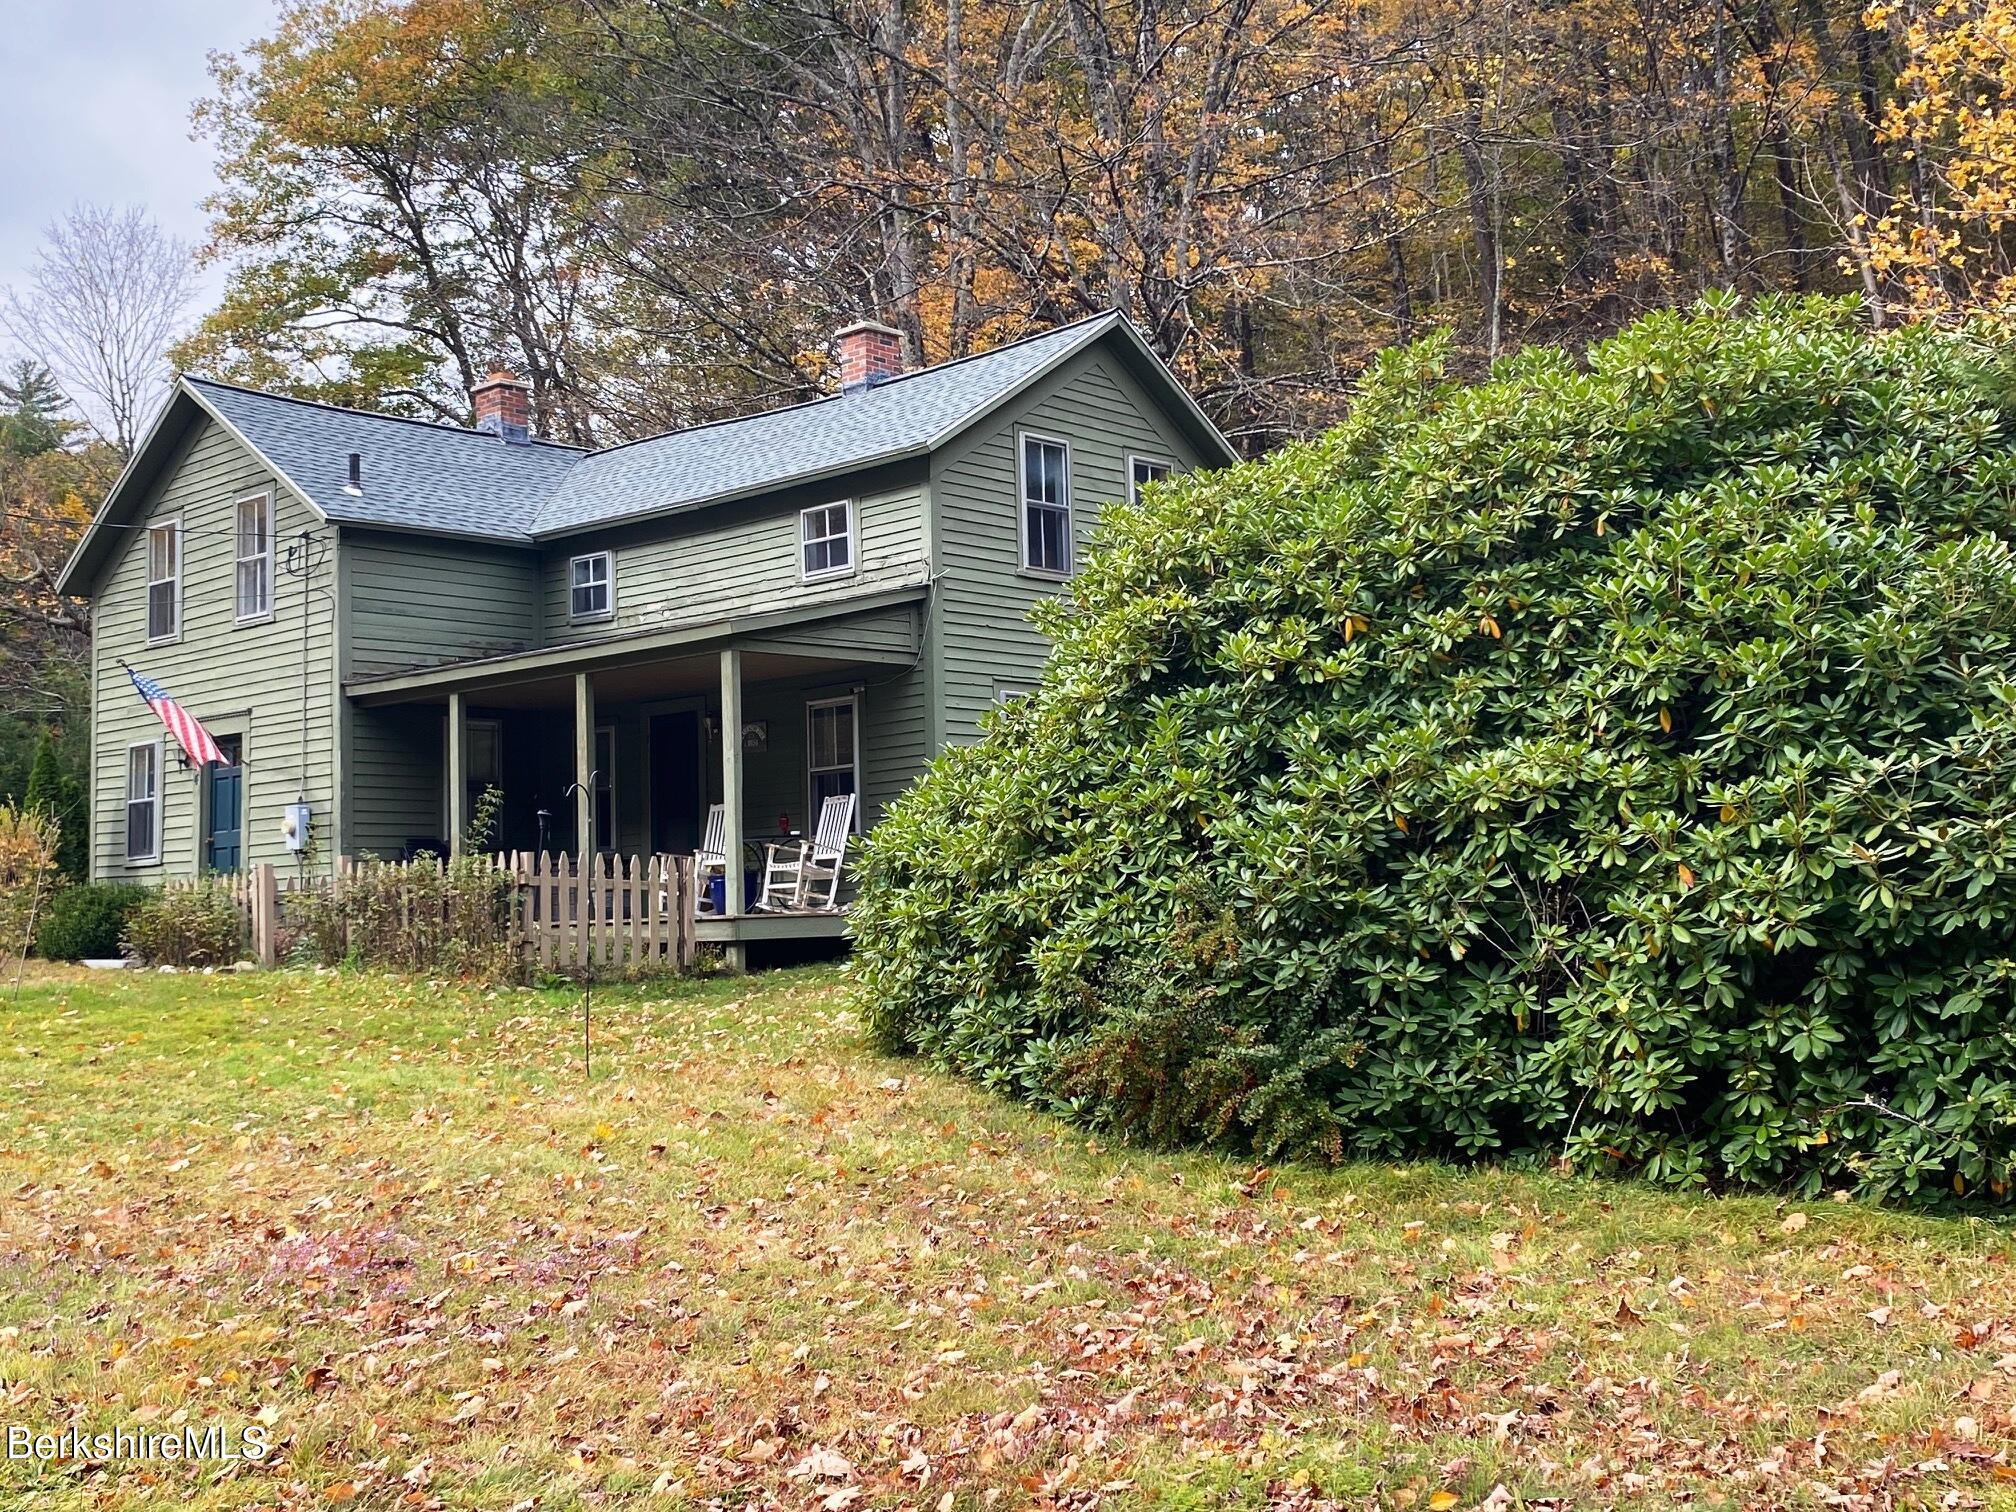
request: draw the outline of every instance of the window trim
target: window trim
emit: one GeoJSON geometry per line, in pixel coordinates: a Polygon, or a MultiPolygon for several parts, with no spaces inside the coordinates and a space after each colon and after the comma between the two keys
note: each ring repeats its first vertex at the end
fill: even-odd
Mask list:
{"type": "Polygon", "coordinates": [[[566,589],[568,597],[568,624],[584,624],[604,622],[615,618],[616,588],[615,555],[613,548],[573,555],[569,560],[566,589]],[[577,588],[597,586],[593,584],[576,584],[575,571],[580,563],[598,560],[605,562],[604,583],[606,590],[606,603],[604,608],[584,614],[575,613],[574,596],[577,588]]]}
{"type": "Polygon", "coordinates": [[[232,576],[234,625],[252,625],[272,621],[277,600],[276,524],[273,492],[268,489],[255,491],[238,497],[233,504],[233,571],[232,576]],[[238,511],[255,500],[263,501],[265,516],[265,549],[258,557],[242,555],[243,533],[238,511]],[[243,612],[240,605],[239,577],[243,564],[262,559],[265,563],[264,585],[266,602],[264,608],[250,613],[243,612]]]}
{"type": "Polygon", "coordinates": [[[143,600],[143,628],[146,646],[172,645],[180,640],[184,615],[184,549],[185,537],[180,513],[166,518],[149,522],[144,535],[146,555],[145,568],[146,579],[143,600]],[[161,582],[173,582],[173,628],[168,634],[157,636],[152,633],[151,608],[154,588],[161,582]],[[174,553],[173,574],[171,578],[157,580],[153,575],[153,542],[156,532],[171,528],[174,532],[174,553]]]}
{"type": "Polygon", "coordinates": [[[134,867],[161,864],[163,851],[164,781],[165,742],[161,737],[127,743],[122,777],[124,792],[121,811],[123,826],[122,854],[124,865],[134,867]],[[144,801],[153,807],[151,852],[137,855],[131,852],[131,810],[134,804],[144,801]],[[132,797],[132,753],[144,749],[152,755],[153,794],[149,800],[137,800],[132,797]]]}
{"type": "Polygon", "coordinates": [[[858,558],[858,549],[855,502],[852,498],[843,498],[805,507],[799,511],[797,548],[801,582],[818,582],[855,575],[858,558]],[[844,566],[827,568],[814,572],[806,568],[806,548],[817,543],[804,535],[807,517],[837,507],[844,511],[845,529],[841,536],[821,536],[819,542],[843,538],[847,544],[847,561],[844,566]]]}
{"type": "Polygon", "coordinates": [[[1069,579],[1075,565],[1075,513],[1072,497],[1071,477],[1073,458],[1069,438],[1019,428],[1016,433],[1016,515],[1018,531],[1018,573],[1055,582],[1069,579]],[[1032,441],[1060,446],[1064,453],[1064,534],[1065,562],[1061,569],[1032,565],[1030,560],[1029,509],[1027,466],[1029,445],[1032,441]]]}
{"type": "Polygon", "coordinates": [[[1178,471],[1176,463],[1171,459],[1152,454],[1129,452],[1126,457],[1127,477],[1127,497],[1130,505],[1138,503],[1139,484],[1135,475],[1136,463],[1143,463],[1164,469],[1163,479],[1174,477],[1178,471]]]}
{"type": "Polygon", "coordinates": [[[596,811],[601,791],[608,793],[609,816],[608,834],[597,836],[597,854],[613,854],[617,852],[616,837],[619,819],[617,805],[616,766],[618,755],[618,725],[612,721],[598,721],[595,727],[595,738],[597,765],[593,775],[599,786],[591,795],[591,819],[600,819],[596,811]],[[605,734],[608,740],[609,764],[605,771],[600,764],[600,745],[605,734]]]}
{"type": "Polygon", "coordinates": [[[846,705],[852,709],[852,773],[856,800],[850,832],[857,835],[863,832],[863,794],[861,764],[862,734],[860,695],[853,693],[845,695],[807,700],[805,718],[805,787],[806,801],[805,836],[809,840],[816,835],[820,803],[816,790],[815,777],[822,772],[836,772],[843,769],[837,766],[815,767],[813,763],[814,748],[813,727],[815,710],[846,705]]]}

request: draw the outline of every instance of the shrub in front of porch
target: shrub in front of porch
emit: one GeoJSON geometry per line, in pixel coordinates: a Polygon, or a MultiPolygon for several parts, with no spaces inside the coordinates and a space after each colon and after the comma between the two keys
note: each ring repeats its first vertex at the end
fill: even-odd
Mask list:
{"type": "Polygon", "coordinates": [[[228,878],[209,877],[152,891],[127,913],[121,943],[123,953],[146,964],[185,967],[224,966],[235,964],[246,954],[245,921],[228,878]]]}
{"type": "Polygon", "coordinates": [[[1138,507],[1111,508],[1070,598],[1044,621],[1058,646],[1040,689],[939,765],[874,831],[853,923],[862,999],[877,1037],[1102,1128],[1286,1154],[1547,1158],[1679,1184],[1750,1183],[1916,1197],[2007,1194],[2016,1137],[2016,475],[2008,360],[1971,334],[1919,328],[1872,338],[1852,305],[1718,302],[1650,317],[1580,359],[1532,349],[1468,387],[1446,379],[1440,342],[1389,353],[1366,379],[1347,424],[1255,464],[1149,491],[1138,507]]]}

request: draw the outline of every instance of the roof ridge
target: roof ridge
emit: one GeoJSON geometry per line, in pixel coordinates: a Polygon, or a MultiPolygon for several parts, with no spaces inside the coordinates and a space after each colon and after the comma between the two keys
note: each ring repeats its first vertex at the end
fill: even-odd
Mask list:
{"type": "Polygon", "coordinates": [[[883,380],[864,390],[823,395],[791,404],[671,429],[601,448],[587,450],[586,457],[595,458],[672,437],[686,436],[719,427],[798,411],[857,397],[862,393],[880,393],[913,379],[939,374],[956,367],[1060,335],[1086,325],[1111,318],[1124,318],[1121,311],[1105,310],[980,351],[908,371],[883,380]]]}
{"type": "MultiPolygon", "coordinates": [[[[194,373],[183,372],[177,375],[180,381],[246,394],[256,398],[399,424],[419,426],[463,436],[494,438],[494,433],[475,428],[453,425],[447,422],[331,403],[249,386],[194,373]]],[[[532,437],[525,444],[574,453],[583,456],[596,454],[593,448],[532,437]]]]}

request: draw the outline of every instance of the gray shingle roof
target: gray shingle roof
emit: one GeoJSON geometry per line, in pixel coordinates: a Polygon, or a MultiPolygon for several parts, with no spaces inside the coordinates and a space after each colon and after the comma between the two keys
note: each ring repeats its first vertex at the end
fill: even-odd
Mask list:
{"type": "Polygon", "coordinates": [[[540,442],[513,446],[482,432],[294,400],[204,379],[184,379],[203,401],[332,520],[521,542],[781,486],[924,451],[1048,368],[1113,328],[1119,317],[1106,314],[968,358],[927,368],[866,390],[672,433],[594,453],[540,442]],[[350,452],[362,455],[362,496],[344,492],[350,452]]]}
{"type": "Polygon", "coordinates": [[[1117,316],[1100,316],[958,361],[928,368],[862,391],[648,439],[586,456],[536,510],[535,534],[545,535],[702,503],[853,468],[926,449],[1005,395],[1113,327],[1117,316]]]}
{"type": "Polygon", "coordinates": [[[185,379],[207,405],[332,520],[528,542],[534,513],[584,455],[581,450],[542,443],[507,445],[492,434],[288,399],[205,379],[185,379]],[[362,454],[362,496],[346,494],[348,455],[362,454]]]}

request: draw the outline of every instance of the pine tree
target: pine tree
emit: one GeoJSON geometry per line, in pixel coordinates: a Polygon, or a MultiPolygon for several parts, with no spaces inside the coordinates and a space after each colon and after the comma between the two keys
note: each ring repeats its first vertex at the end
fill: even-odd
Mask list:
{"type": "Polygon", "coordinates": [[[24,358],[12,364],[7,377],[0,379],[0,450],[25,459],[57,448],[63,442],[66,425],[61,417],[65,402],[63,394],[48,369],[24,358]]]}
{"type": "Polygon", "coordinates": [[[83,880],[88,869],[87,836],[87,812],[82,785],[75,776],[64,772],[53,742],[46,735],[37,745],[22,804],[28,812],[39,812],[54,818],[60,826],[57,855],[59,872],[67,879],[83,880]]]}

